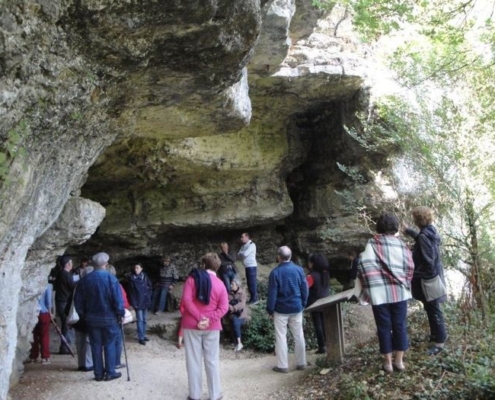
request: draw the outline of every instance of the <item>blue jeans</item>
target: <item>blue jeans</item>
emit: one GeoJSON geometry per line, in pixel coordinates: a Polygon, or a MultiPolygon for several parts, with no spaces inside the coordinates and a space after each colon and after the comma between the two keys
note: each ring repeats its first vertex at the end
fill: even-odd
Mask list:
{"type": "Polygon", "coordinates": [[[167,296],[169,288],[168,286],[164,287],[157,287],[153,290],[152,299],[152,311],[154,312],[161,311],[165,311],[166,309],[167,296]]]}
{"type": "Polygon", "coordinates": [[[423,302],[424,308],[427,314],[428,319],[430,328],[430,332],[436,343],[444,343],[446,339],[446,330],[445,326],[443,313],[440,307],[440,300],[435,300],[431,302],[423,302]]]}
{"type": "Polygon", "coordinates": [[[135,309],[136,313],[136,320],[137,328],[138,340],[144,340],[146,336],[146,318],[147,310],[141,310],[135,309]]]}
{"type": "Polygon", "coordinates": [[[105,372],[107,376],[111,376],[115,375],[116,343],[117,337],[122,334],[117,321],[115,323],[103,326],[88,326],[88,331],[91,347],[93,360],[94,374],[96,379],[103,379],[105,372]],[[103,352],[105,357],[105,365],[103,362],[103,352]]]}
{"type": "Polygon", "coordinates": [[[234,315],[233,316],[231,320],[232,330],[232,335],[233,343],[237,343],[237,339],[242,337],[241,336],[241,328],[244,323],[245,323],[246,319],[237,317],[238,316],[234,315]]]}
{"type": "Polygon", "coordinates": [[[221,278],[225,285],[227,289],[227,292],[230,292],[231,288],[231,283],[233,279],[234,279],[236,275],[234,270],[232,269],[228,269],[222,274],[221,278]]]}
{"type": "Polygon", "coordinates": [[[383,354],[388,354],[393,352],[391,351],[404,351],[408,349],[407,322],[406,318],[407,314],[407,300],[401,302],[384,304],[372,306],[374,316],[377,328],[377,333],[379,341],[380,353],[383,354]]]}
{"type": "Polygon", "coordinates": [[[246,273],[246,277],[248,289],[250,293],[250,298],[249,303],[252,303],[258,300],[257,295],[257,267],[246,267],[245,269],[246,273]]]}

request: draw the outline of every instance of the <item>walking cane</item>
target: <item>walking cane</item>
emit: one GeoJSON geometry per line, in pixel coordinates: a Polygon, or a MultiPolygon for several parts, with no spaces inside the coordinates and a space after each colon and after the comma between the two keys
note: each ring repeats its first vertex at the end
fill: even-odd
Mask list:
{"type": "Polygon", "coordinates": [[[125,341],[124,326],[124,325],[122,322],[121,324],[122,339],[123,345],[125,358],[127,375],[127,381],[130,381],[129,370],[129,366],[127,356],[125,341]]]}
{"type": "Polygon", "coordinates": [[[51,318],[51,321],[54,325],[56,329],[56,330],[60,337],[62,341],[65,345],[69,351],[71,355],[75,358],[75,355],[70,346],[68,342],[62,333],[60,329],[54,320],[52,316],[51,318]]]}

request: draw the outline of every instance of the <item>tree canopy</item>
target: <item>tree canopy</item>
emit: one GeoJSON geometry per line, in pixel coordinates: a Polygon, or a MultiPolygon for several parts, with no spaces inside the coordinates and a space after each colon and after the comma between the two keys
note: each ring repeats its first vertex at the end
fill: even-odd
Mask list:
{"type": "MultiPolygon", "coordinates": [[[[408,0],[404,1],[362,0],[344,0],[339,3],[352,18],[353,24],[365,41],[377,43],[386,65],[393,72],[395,81],[402,89],[376,100],[371,118],[365,122],[360,139],[368,143],[394,143],[398,145],[411,174],[415,179],[414,189],[401,193],[405,205],[429,205],[438,211],[438,222],[443,232],[448,265],[459,269],[467,277],[466,302],[487,314],[489,305],[495,306],[495,251],[495,96],[495,29],[494,20],[495,2],[482,0],[408,0]]],[[[332,7],[334,3],[323,0],[313,2],[319,7],[332,7]]]]}

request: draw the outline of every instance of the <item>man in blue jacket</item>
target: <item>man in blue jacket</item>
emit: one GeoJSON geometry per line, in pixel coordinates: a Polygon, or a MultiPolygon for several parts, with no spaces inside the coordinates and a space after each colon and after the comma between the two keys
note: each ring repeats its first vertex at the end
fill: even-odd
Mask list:
{"type": "Polygon", "coordinates": [[[269,278],[268,294],[266,310],[274,321],[276,340],[276,345],[275,349],[277,360],[277,366],[272,369],[276,372],[288,373],[288,365],[287,327],[288,325],[294,338],[295,346],[295,356],[298,370],[302,370],[306,368],[306,364],[305,342],[302,324],[303,324],[303,311],[307,302],[308,292],[307,282],[302,268],[291,261],[292,252],[289,247],[283,246],[278,249],[278,254],[277,258],[279,265],[271,271],[269,278]]]}
{"type": "Polygon", "coordinates": [[[95,379],[97,381],[110,381],[121,377],[121,373],[115,371],[116,351],[117,336],[121,334],[120,323],[125,314],[120,286],[115,276],[106,271],[108,265],[109,257],[107,253],[98,253],[92,257],[94,271],[80,279],[74,298],[76,310],[80,318],[86,322],[91,345],[95,379]],[[103,351],[105,356],[105,362],[103,365],[103,351]]]}

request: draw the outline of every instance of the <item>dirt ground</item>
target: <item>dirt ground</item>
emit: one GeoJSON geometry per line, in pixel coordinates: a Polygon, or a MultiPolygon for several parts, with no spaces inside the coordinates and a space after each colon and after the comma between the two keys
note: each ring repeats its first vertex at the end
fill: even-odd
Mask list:
{"type": "MultiPolygon", "coordinates": [[[[25,372],[17,386],[11,389],[9,395],[11,400],[63,400],[104,399],[127,400],[141,399],[154,400],[174,400],[187,398],[187,376],[185,364],[185,350],[175,348],[175,342],[149,334],[151,341],[145,346],[138,344],[134,337],[135,333],[127,328],[126,343],[129,371],[128,381],[126,368],[118,370],[122,373],[122,378],[108,382],[95,382],[93,372],[77,372],[77,360],[69,355],[52,354],[52,363],[47,365],[35,364],[25,364],[25,372]]],[[[304,378],[316,365],[316,356],[313,351],[308,351],[308,359],[312,367],[304,371],[296,371],[292,353],[288,361],[293,365],[288,374],[274,373],[271,368],[277,364],[274,355],[256,354],[246,350],[236,354],[228,344],[221,347],[221,379],[224,399],[248,400],[265,399],[281,399],[280,394],[301,383],[304,378]]],[[[370,339],[375,333],[371,308],[350,304],[344,304],[344,315],[346,330],[346,346],[351,346],[370,339]]],[[[203,400],[207,399],[206,379],[203,372],[203,400]]],[[[54,349],[58,343],[55,340],[54,349]]],[[[53,332],[52,337],[57,334],[53,332]]]]}

